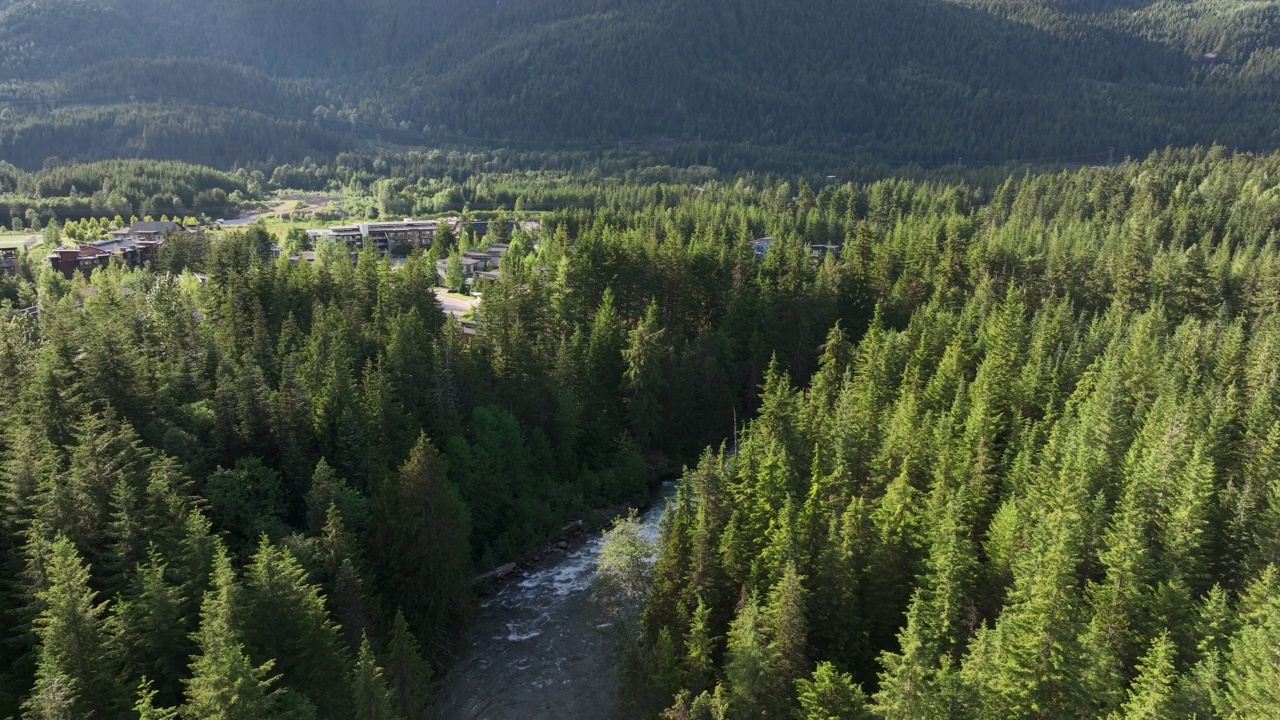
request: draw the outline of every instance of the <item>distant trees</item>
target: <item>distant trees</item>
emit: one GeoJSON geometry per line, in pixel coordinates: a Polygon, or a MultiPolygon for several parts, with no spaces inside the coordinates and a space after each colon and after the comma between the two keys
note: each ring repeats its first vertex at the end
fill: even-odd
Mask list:
{"type": "Polygon", "coordinates": [[[62,165],[29,173],[15,172],[13,187],[5,190],[4,197],[14,218],[22,214],[27,218],[26,226],[35,231],[40,230],[31,220],[40,217],[62,220],[68,237],[81,242],[105,237],[108,231],[125,226],[124,218],[134,215],[173,215],[179,221],[196,214],[213,218],[236,215],[241,203],[255,195],[244,178],[195,165],[170,161],[108,160],[101,162],[62,165]]]}

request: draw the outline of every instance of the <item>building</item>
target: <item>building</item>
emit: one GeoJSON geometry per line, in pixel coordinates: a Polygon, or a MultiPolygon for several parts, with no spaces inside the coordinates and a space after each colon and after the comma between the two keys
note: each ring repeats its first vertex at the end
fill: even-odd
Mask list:
{"type": "MultiPolygon", "coordinates": [[[[360,224],[306,230],[307,235],[312,244],[327,239],[344,241],[354,252],[370,247],[380,254],[386,254],[397,247],[430,248],[443,223],[455,237],[459,237],[468,229],[474,238],[481,238],[488,234],[490,222],[481,220],[464,225],[457,216],[440,220],[416,220],[407,218],[399,221],[358,223],[360,224]]],[[[520,223],[508,220],[506,225],[511,229],[522,228],[531,231],[542,227],[539,221],[520,223]]]]}
{"type": "Polygon", "coordinates": [[[17,247],[0,247],[0,275],[12,275],[17,273],[19,258],[18,260],[19,252],[17,247]]]}
{"type": "Polygon", "coordinates": [[[36,246],[39,242],[39,237],[33,236],[14,240],[0,240],[0,275],[11,275],[17,273],[19,266],[19,257],[22,252],[36,246]]]}
{"type": "Polygon", "coordinates": [[[112,236],[130,238],[140,241],[162,242],[169,233],[180,232],[187,230],[180,224],[172,221],[144,221],[135,223],[129,227],[121,230],[113,231],[112,236]]]}
{"type": "Polygon", "coordinates": [[[53,268],[63,274],[67,279],[71,279],[77,271],[87,276],[95,269],[108,266],[110,262],[110,255],[90,244],[77,247],[62,247],[54,250],[48,257],[53,268]]]}
{"type": "Polygon", "coordinates": [[[768,249],[774,241],[774,237],[763,237],[754,240],[752,243],[752,250],[757,260],[762,260],[767,253],[768,249]]]}
{"type": "Polygon", "coordinates": [[[398,222],[362,223],[358,226],[362,234],[378,253],[385,253],[397,245],[422,248],[427,248],[431,246],[439,225],[439,221],[419,221],[406,219],[398,222]]]}
{"type": "MultiPolygon", "coordinates": [[[[489,258],[483,258],[469,257],[470,253],[461,257],[460,263],[464,281],[469,284],[478,273],[489,269],[489,258]]],[[[449,259],[438,259],[437,264],[437,273],[440,285],[444,286],[447,281],[449,259]]]]}
{"type": "Polygon", "coordinates": [[[313,247],[321,241],[326,239],[344,242],[354,251],[361,251],[365,245],[364,236],[359,225],[350,225],[319,229],[312,229],[305,231],[313,247]]]}
{"type": "Polygon", "coordinates": [[[188,232],[182,225],[172,222],[147,222],[136,223],[128,228],[112,231],[108,239],[83,244],[77,247],[64,247],[56,249],[47,256],[51,265],[69,279],[78,271],[87,275],[94,269],[108,266],[114,260],[130,267],[141,267],[158,259],[160,249],[168,235],[177,232],[188,232]]]}
{"type": "MultiPolygon", "coordinates": [[[[469,251],[461,255],[461,266],[465,281],[469,284],[477,277],[492,281],[497,279],[500,260],[509,249],[509,245],[504,243],[496,243],[491,245],[484,251],[469,251]]],[[[443,286],[446,282],[449,259],[439,259],[437,263],[437,272],[440,284],[443,286]]]]}
{"type": "Polygon", "coordinates": [[[842,249],[842,245],[836,244],[825,245],[819,244],[810,246],[810,255],[812,260],[816,263],[821,263],[829,254],[838,260],[842,249]]]}
{"type": "Polygon", "coordinates": [[[404,219],[400,221],[388,222],[373,222],[319,229],[311,229],[306,231],[309,240],[314,244],[325,239],[337,240],[345,243],[354,251],[361,251],[367,247],[373,249],[380,254],[384,254],[398,246],[429,248],[434,240],[440,221],[404,219]]]}

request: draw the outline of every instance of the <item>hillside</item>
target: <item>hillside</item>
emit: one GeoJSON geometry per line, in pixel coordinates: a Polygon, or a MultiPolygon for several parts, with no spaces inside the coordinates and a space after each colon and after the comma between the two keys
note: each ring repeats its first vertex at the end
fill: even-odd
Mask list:
{"type": "Polygon", "coordinates": [[[0,60],[9,71],[0,91],[0,158],[32,169],[46,156],[97,159],[114,156],[169,157],[181,145],[181,159],[225,166],[273,156],[282,161],[336,153],[376,138],[411,145],[517,146],[540,149],[638,144],[707,147],[699,161],[719,162],[746,146],[792,148],[837,159],[930,164],[1061,158],[1096,161],[1165,146],[1215,142],[1248,149],[1280,146],[1280,133],[1258,120],[1280,107],[1280,14],[1273,4],[1241,0],[1138,3],[1121,0],[972,0],[964,3],[935,0],[820,0],[787,6],[756,0],[727,4],[698,0],[534,0],[473,4],[456,0],[302,1],[10,0],[0,3],[0,60]],[[102,139],[102,113],[129,117],[123,130],[102,139]],[[292,141],[264,148],[264,127],[278,127],[292,141]],[[175,140],[158,144],[145,139],[159,127],[175,140]]]}

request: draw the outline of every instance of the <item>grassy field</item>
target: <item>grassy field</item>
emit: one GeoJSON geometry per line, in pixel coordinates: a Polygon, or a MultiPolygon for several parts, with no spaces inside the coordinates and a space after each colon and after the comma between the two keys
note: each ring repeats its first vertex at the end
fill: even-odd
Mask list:
{"type": "Polygon", "coordinates": [[[35,234],[24,232],[19,233],[7,232],[0,232],[0,248],[24,247],[33,239],[37,244],[42,240],[43,236],[39,234],[35,234]]]}

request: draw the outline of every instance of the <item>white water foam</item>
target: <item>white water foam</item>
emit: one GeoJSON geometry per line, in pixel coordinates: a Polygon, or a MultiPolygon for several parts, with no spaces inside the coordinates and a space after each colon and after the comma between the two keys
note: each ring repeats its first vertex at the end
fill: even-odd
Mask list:
{"type": "Polygon", "coordinates": [[[508,623],[509,635],[505,638],[510,642],[521,642],[532,639],[541,635],[542,631],[537,629],[533,629],[523,632],[520,631],[515,623],[508,623]]]}

